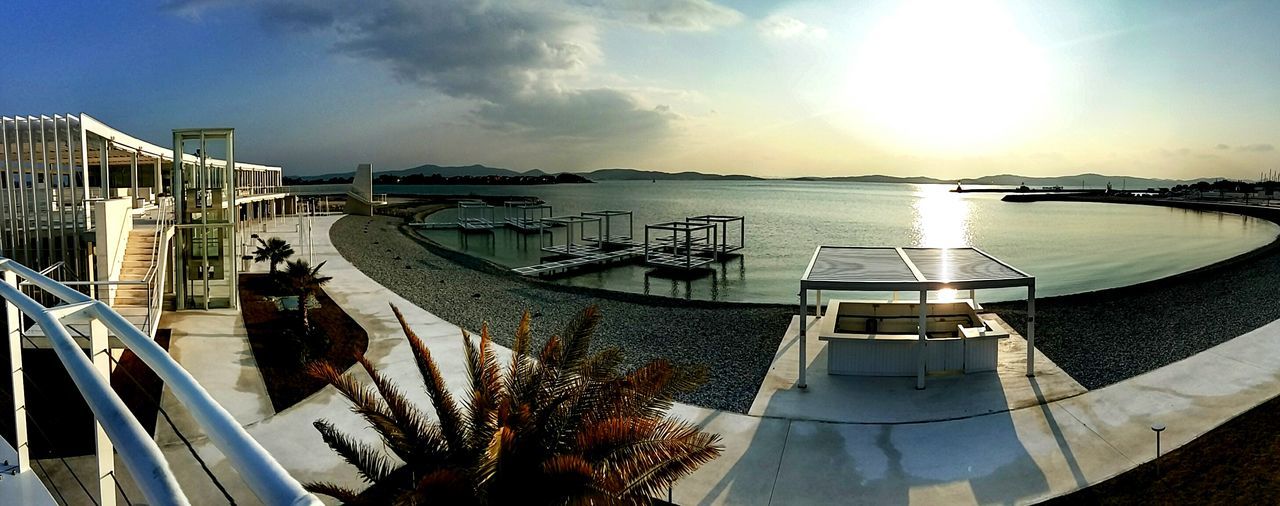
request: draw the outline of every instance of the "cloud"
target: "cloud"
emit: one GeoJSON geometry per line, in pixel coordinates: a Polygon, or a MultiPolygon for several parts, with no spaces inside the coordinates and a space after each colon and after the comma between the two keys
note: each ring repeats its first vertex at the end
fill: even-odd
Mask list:
{"type": "MultiPolygon", "coordinates": [[[[267,0],[255,3],[242,0],[241,5],[254,10],[264,25],[329,37],[334,53],[381,64],[398,80],[455,98],[475,101],[474,120],[483,127],[539,138],[600,142],[606,136],[625,137],[634,145],[662,138],[679,115],[647,105],[629,90],[605,87],[577,89],[565,84],[579,79],[601,56],[596,33],[597,20],[641,25],[650,30],[705,30],[737,21],[741,14],[705,0],[671,0],[651,2],[636,0],[564,0],[557,2],[522,0],[483,1],[451,0],[348,2],[337,0],[267,0]]],[[[223,0],[185,0],[189,2],[211,2],[223,0]]]]}
{"type": "Polygon", "coordinates": [[[731,8],[717,4],[708,0],[571,0],[572,2],[585,8],[588,12],[597,17],[626,23],[650,29],[681,31],[706,31],[739,23],[743,17],[741,13],[731,8]]]}
{"type": "Polygon", "coordinates": [[[162,9],[166,11],[190,20],[198,20],[202,18],[206,11],[212,10],[231,5],[237,3],[237,0],[171,0],[162,5],[162,9]]]}
{"type": "Polygon", "coordinates": [[[553,9],[541,9],[522,1],[476,2],[461,0],[434,0],[427,2],[391,1],[372,3],[351,3],[327,1],[276,0],[262,3],[260,13],[264,24],[306,31],[329,30],[334,35],[333,49],[338,53],[383,64],[401,81],[432,88],[451,96],[465,98],[496,99],[523,91],[537,82],[553,79],[554,74],[582,69],[596,56],[595,37],[591,28],[553,9]]]}
{"type": "Polygon", "coordinates": [[[1238,146],[1236,148],[1236,152],[1253,152],[1257,153],[1264,152],[1270,152],[1275,150],[1275,147],[1271,144],[1264,143],[1260,144],[1254,144],[1238,146]]]}
{"type": "Polygon", "coordinates": [[[484,126],[497,129],[512,130],[537,139],[596,143],[619,139],[650,140],[664,136],[668,131],[670,122],[676,117],[667,106],[661,105],[651,108],[644,108],[629,94],[609,88],[560,91],[547,91],[519,96],[505,102],[485,104],[476,111],[484,126]]]}
{"type": "Polygon", "coordinates": [[[781,40],[795,39],[806,40],[824,40],[828,34],[824,28],[807,24],[795,18],[777,14],[773,14],[759,21],[756,25],[757,29],[764,37],[781,40]]]}

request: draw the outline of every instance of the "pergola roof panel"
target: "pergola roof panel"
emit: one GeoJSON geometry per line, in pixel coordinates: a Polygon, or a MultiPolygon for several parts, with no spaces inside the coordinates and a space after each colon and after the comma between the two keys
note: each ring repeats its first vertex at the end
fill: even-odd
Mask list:
{"type": "Polygon", "coordinates": [[[902,248],[905,254],[927,280],[943,282],[1008,279],[1018,279],[1027,276],[990,257],[977,250],[970,248],[902,248]]]}
{"type": "Polygon", "coordinates": [[[815,255],[813,263],[805,277],[806,281],[843,282],[892,281],[917,281],[910,268],[894,248],[861,248],[822,246],[815,255]]]}
{"type": "Polygon", "coordinates": [[[819,246],[802,278],[802,286],[820,286],[828,289],[873,290],[936,289],[944,285],[971,288],[992,288],[1002,286],[1025,286],[1034,283],[1034,278],[975,248],[909,248],[875,247],[819,246]]]}

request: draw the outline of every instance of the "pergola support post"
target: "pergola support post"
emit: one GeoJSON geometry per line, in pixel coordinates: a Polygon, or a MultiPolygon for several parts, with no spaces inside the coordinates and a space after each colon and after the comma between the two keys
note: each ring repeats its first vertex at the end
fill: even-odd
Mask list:
{"type": "Polygon", "coordinates": [[[927,298],[928,290],[920,290],[919,307],[918,340],[917,354],[918,352],[917,376],[916,389],[920,390],[925,388],[926,359],[926,346],[927,318],[927,298]]]}
{"type": "Polygon", "coordinates": [[[799,313],[800,318],[799,323],[800,327],[799,332],[799,374],[797,386],[802,389],[807,388],[806,374],[807,364],[807,290],[802,288],[799,294],[799,313]]]}
{"type": "Polygon", "coordinates": [[[1033,278],[1027,288],[1027,356],[1026,373],[1027,377],[1035,377],[1034,365],[1035,345],[1035,283],[1033,278]]]}
{"type": "Polygon", "coordinates": [[[154,159],[153,170],[153,200],[158,201],[159,196],[163,191],[162,168],[162,161],[161,157],[157,157],[154,159]]]}
{"type": "Polygon", "coordinates": [[[130,176],[131,187],[130,204],[130,208],[137,208],[138,204],[139,186],[139,166],[138,162],[139,154],[136,150],[131,153],[130,176]]]}

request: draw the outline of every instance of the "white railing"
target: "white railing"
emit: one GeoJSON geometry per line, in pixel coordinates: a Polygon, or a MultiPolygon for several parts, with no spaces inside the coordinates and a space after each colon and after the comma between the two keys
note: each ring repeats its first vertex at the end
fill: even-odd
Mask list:
{"type": "Polygon", "coordinates": [[[164,284],[167,266],[168,252],[167,244],[174,220],[172,213],[172,197],[158,198],[156,213],[156,227],[151,257],[150,266],[143,279],[147,286],[147,295],[146,332],[153,337],[160,317],[164,296],[164,284]]]}
{"type": "Polygon", "coordinates": [[[4,281],[0,286],[0,296],[5,302],[7,335],[14,395],[15,433],[13,445],[18,451],[18,472],[30,472],[21,353],[21,324],[23,315],[32,319],[48,338],[52,347],[94,415],[97,435],[99,505],[115,504],[114,469],[116,451],[150,504],[190,504],[159,448],[109,385],[110,358],[106,333],[112,332],[162,379],[167,389],[184,405],[215,447],[227,457],[241,478],[261,502],[273,505],[320,505],[319,499],[310,494],[215,401],[194,378],[159,345],[107,305],[10,259],[0,257],[0,268],[4,281]],[[54,307],[45,307],[21,291],[19,281],[37,286],[62,302],[54,307]],[[69,334],[65,325],[88,322],[90,348],[88,356],[69,334]]]}

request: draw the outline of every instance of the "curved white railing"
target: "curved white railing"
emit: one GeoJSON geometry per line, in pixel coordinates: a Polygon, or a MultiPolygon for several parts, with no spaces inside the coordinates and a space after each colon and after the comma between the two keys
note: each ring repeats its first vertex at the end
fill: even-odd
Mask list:
{"type": "MultiPolygon", "coordinates": [[[[139,487],[151,504],[189,504],[159,448],[128,410],[103,376],[68,333],[63,324],[88,320],[91,328],[105,327],[98,331],[91,330],[91,346],[105,348],[106,330],[110,330],[163,380],[169,391],[184,405],[212,442],[231,462],[241,478],[260,501],[273,505],[320,505],[319,499],[309,493],[216,402],[195,379],[150,338],[107,305],[10,259],[0,257],[0,266],[5,282],[0,284],[0,297],[7,302],[9,350],[21,349],[18,311],[32,318],[48,337],[53,348],[139,487]],[[25,294],[18,288],[19,279],[44,290],[61,301],[62,305],[47,308],[25,294]]],[[[21,430],[14,442],[14,448],[26,448],[25,430],[21,430]]],[[[108,350],[94,349],[89,356],[97,357],[108,350]]],[[[14,365],[16,372],[20,365],[20,354],[14,365]]],[[[19,467],[29,466],[23,457],[19,467]]],[[[20,405],[22,399],[15,399],[15,406],[20,405]]],[[[24,409],[18,416],[26,417],[24,409]]],[[[19,425],[25,428],[25,418],[19,425]]],[[[15,386],[15,397],[20,390],[15,386]]]]}

